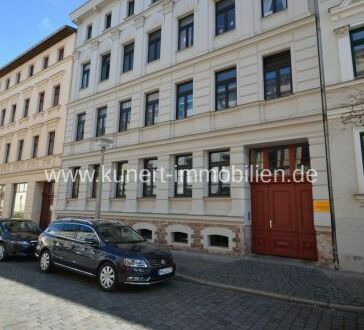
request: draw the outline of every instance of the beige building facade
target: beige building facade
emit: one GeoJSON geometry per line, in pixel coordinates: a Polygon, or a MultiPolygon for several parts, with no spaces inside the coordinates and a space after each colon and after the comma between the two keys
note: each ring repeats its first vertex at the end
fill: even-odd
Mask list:
{"type": "Polygon", "coordinates": [[[46,170],[59,169],[61,165],[61,156],[63,152],[63,141],[66,119],[66,104],[69,98],[72,64],[75,36],[75,29],[65,26],[54,33],[0,69],[0,217],[26,218],[39,222],[42,227],[46,227],[48,223],[54,216],[55,197],[57,193],[56,184],[47,182],[46,170]]]}
{"type": "Polygon", "coordinates": [[[322,33],[323,61],[324,61],[330,140],[334,199],[337,233],[339,261],[341,269],[364,272],[364,246],[363,242],[364,232],[364,123],[363,97],[364,89],[364,1],[333,0],[331,1],[320,1],[320,10],[322,33]]]}
{"type": "MultiPolygon", "coordinates": [[[[265,184],[261,182],[232,182],[226,185],[207,176],[202,181],[190,183],[184,176],[177,185],[171,180],[164,183],[157,174],[155,183],[129,182],[123,186],[113,183],[103,183],[101,218],[121,219],[135,228],[152,241],[178,249],[221,254],[244,255],[252,253],[279,255],[313,260],[332,265],[332,245],[321,104],[319,67],[313,1],[304,0],[276,1],[217,1],[209,0],[151,1],[147,0],[125,1],[91,0],[72,13],[71,17],[78,26],[70,102],[68,109],[62,169],[76,172],[95,168],[100,162],[100,150],[96,141],[101,137],[113,140],[113,146],[105,151],[105,169],[123,170],[127,168],[139,171],[147,168],[162,167],[172,174],[175,168],[218,169],[253,165],[261,169],[280,169],[289,176],[299,167],[315,169],[318,174],[316,182],[265,184]]],[[[93,217],[96,205],[95,183],[60,182],[56,217],[93,217]]]]}

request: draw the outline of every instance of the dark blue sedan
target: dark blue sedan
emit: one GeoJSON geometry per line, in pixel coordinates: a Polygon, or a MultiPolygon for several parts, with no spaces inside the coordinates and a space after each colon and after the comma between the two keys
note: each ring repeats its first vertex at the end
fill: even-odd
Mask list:
{"type": "Polygon", "coordinates": [[[38,241],[38,237],[41,232],[40,228],[33,222],[29,220],[7,219],[0,219],[0,262],[11,256],[33,256],[38,241]]]}

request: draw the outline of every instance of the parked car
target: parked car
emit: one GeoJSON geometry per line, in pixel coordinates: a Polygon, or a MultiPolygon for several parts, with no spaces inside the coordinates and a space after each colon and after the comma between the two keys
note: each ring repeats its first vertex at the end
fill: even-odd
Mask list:
{"type": "Polygon", "coordinates": [[[0,262],[11,256],[34,256],[35,248],[37,244],[39,236],[41,232],[40,228],[34,222],[30,220],[8,219],[0,219],[0,262]]]}
{"type": "Polygon", "coordinates": [[[96,277],[102,289],[106,291],[113,291],[120,283],[140,285],[148,285],[168,280],[174,277],[176,268],[171,253],[147,241],[138,233],[131,228],[119,221],[97,220],[64,219],[55,221],[40,235],[35,255],[39,257],[40,271],[47,273],[54,267],[59,267],[74,271],[92,277],[96,277]]]}

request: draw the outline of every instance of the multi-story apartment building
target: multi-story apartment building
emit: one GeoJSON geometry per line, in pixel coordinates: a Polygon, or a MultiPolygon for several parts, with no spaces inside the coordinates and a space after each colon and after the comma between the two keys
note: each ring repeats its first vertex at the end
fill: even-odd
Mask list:
{"type": "MultiPolygon", "coordinates": [[[[332,242],[323,133],[319,68],[313,0],[272,0],[268,1],[200,0],[161,1],[141,0],[91,0],[70,15],[78,26],[72,83],[71,99],[68,110],[63,160],[63,169],[75,171],[90,169],[99,170],[100,152],[97,142],[98,137],[110,138],[114,143],[105,153],[105,169],[116,169],[120,178],[126,169],[139,171],[143,169],[164,168],[171,174],[176,167],[179,174],[185,169],[216,171],[234,167],[243,169],[245,165],[255,165],[260,171],[280,169],[291,182],[264,183],[260,179],[252,183],[238,180],[228,183],[210,176],[193,182],[186,175],[178,175],[178,182],[161,180],[160,175],[145,182],[103,183],[101,217],[122,219],[153,241],[179,249],[227,254],[243,255],[251,252],[316,260],[323,263],[332,263],[332,242]],[[294,183],[291,177],[294,170],[303,167],[316,169],[319,178],[312,184],[308,182],[294,183]]],[[[93,216],[96,205],[97,181],[96,175],[92,183],[83,183],[77,180],[60,184],[56,216],[93,216]]]]}
{"type": "Polygon", "coordinates": [[[364,272],[364,248],[363,244],[364,230],[364,109],[364,51],[364,1],[346,0],[331,0],[327,1],[320,1],[323,58],[325,73],[327,105],[331,152],[331,160],[333,176],[333,186],[339,258],[341,269],[360,271],[364,272]]]}
{"type": "Polygon", "coordinates": [[[66,110],[65,106],[69,98],[72,64],[72,56],[74,49],[75,29],[65,26],[54,33],[0,69],[0,216],[5,217],[27,218],[39,222],[44,228],[53,216],[53,198],[56,193],[54,183],[48,182],[45,170],[59,169],[61,165],[61,159],[66,118],[66,110]]]}

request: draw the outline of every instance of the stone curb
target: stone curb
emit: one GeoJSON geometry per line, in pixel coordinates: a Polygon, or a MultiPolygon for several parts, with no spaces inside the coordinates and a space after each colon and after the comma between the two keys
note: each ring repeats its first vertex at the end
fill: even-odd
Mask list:
{"type": "Polygon", "coordinates": [[[328,308],[337,310],[364,313],[364,307],[358,306],[346,305],[327,302],[318,301],[304,298],[297,297],[281,294],[264,291],[241,287],[209,281],[201,279],[191,276],[187,275],[177,274],[176,277],[178,279],[184,280],[200,284],[218,288],[231,290],[248,294],[256,295],[268,298],[280,300],[289,302],[293,302],[306,304],[328,308]]]}

